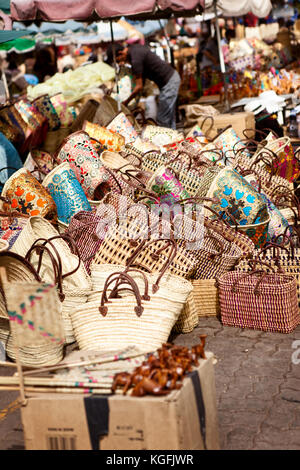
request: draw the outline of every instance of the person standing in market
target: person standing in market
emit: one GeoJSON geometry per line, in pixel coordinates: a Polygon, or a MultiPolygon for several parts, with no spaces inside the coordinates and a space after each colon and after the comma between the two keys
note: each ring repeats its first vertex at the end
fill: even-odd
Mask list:
{"type": "MultiPolygon", "coordinates": [[[[135,80],[135,87],[130,95],[123,103],[126,107],[135,96],[142,92],[146,79],[153,81],[158,87],[160,91],[157,116],[157,123],[161,126],[176,129],[176,105],[181,79],[177,71],[168,63],[161,59],[146,46],[138,44],[129,45],[125,47],[120,44],[116,44],[115,47],[116,60],[119,64],[123,64],[127,63],[131,64],[132,70],[135,80]]],[[[111,44],[107,50],[107,63],[111,65],[113,62],[113,49],[111,44]]]]}

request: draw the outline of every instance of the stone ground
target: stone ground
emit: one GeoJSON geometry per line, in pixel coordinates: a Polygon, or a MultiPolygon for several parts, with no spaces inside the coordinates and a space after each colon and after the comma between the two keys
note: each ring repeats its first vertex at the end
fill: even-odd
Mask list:
{"type": "MultiPolygon", "coordinates": [[[[300,450],[300,326],[291,334],[268,333],[222,326],[216,317],[201,318],[199,325],[192,333],[177,336],[174,343],[189,346],[198,343],[198,334],[207,334],[207,350],[213,351],[218,361],[215,367],[216,387],[221,450],[300,450]],[[298,341],[298,346],[293,342],[298,341]]],[[[24,449],[23,434],[19,409],[1,419],[2,412],[0,412],[0,450],[11,450],[24,449]]],[[[5,408],[18,397],[18,393],[1,391],[0,396],[0,410],[5,408]]],[[[8,373],[7,369],[0,368],[0,376],[8,373]]]]}

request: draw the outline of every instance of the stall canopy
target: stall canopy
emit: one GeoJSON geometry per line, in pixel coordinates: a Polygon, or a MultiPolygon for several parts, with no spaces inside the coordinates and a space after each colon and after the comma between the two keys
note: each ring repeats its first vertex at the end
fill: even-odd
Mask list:
{"type": "MultiPolygon", "coordinates": [[[[242,16],[250,12],[256,16],[262,18],[264,18],[268,16],[272,8],[271,0],[217,0],[217,10],[220,15],[225,17],[236,16],[234,17],[242,16]]],[[[214,11],[214,0],[205,0],[205,12],[214,11]]]]}
{"type": "MultiPolygon", "coordinates": [[[[193,15],[214,9],[214,0],[113,0],[64,0],[63,2],[60,0],[12,0],[10,4],[11,15],[12,21],[33,21],[37,20],[48,21],[64,21],[68,20],[85,21],[120,18],[123,16],[138,19],[150,19],[167,18],[172,14],[178,16],[182,16],[193,15]]],[[[268,15],[272,7],[270,0],[217,0],[218,9],[225,16],[241,16],[251,11],[254,14],[259,17],[264,17],[268,15]]]]}
{"type": "Polygon", "coordinates": [[[81,21],[91,20],[119,18],[123,16],[128,17],[135,17],[136,19],[159,18],[167,17],[173,14],[180,16],[187,14],[194,14],[203,12],[204,0],[101,0],[64,0],[63,2],[60,0],[11,0],[11,16],[13,21],[32,21],[36,20],[51,21],[64,21],[70,19],[81,21]]]}

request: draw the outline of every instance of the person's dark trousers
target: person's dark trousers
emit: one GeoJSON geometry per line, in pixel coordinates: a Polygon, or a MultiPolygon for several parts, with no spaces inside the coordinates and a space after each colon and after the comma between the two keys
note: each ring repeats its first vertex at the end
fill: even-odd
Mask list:
{"type": "Polygon", "coordinates": [[[176,130],[176,103],[181,80],[179,75],[176,69],[170,79],[165,86],[160,89],[160,93],[159,97],[157,117],[157,123],[159,126],[171,128],[176,130]]]}

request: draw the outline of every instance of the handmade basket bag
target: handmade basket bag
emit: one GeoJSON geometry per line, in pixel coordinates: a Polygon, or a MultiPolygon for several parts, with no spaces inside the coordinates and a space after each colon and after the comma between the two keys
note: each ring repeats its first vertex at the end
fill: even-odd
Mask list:
{"type": "Polygon", "coordinates": [[[76,117],[76,114],[75,109],[71,106],[69,106],[62,93],[57,93],[57,94],[50,97],[51,102],[59,118],[61,125],[61,127],[70,127],[76,117]]]}
{"type": "Polygon", "coordinates": [[[29,100],[25,99],[19,99],[14,105],[16,109],[19,113],[21,117],[25,122],[28,126],[32,133],[30,141],[30,147],[37,147],[41,145],[45,139],[48,129],[48,122],[47,117],[40,113],[38,109],[29,100]]]}
{"type": "Polygon", "coordinates": [[[55,157],[58,163],[68,162],[75,175],[83,189],[86,196],[90,199],[95,199],[95,190],[102,184],[107,185],[110,179],[110,175],[101,162],[98,154],[91,142],[89,135],[83,131],[77,131],[68,136],[63,142],[55,157]]]}
{"type": "Polygon", "coordinates": [[[120,191],[122,194],[126,194],[130,195],[133,189],[141,185],[145,187],[146,184],[150,177],[150,173],[142,170],[137,166],[131,163],[128,158],[123,158],[119,153],[115,152],[107,151],[103,151],[100,156],[100,160],[104,168],[110,172],[114,177],[121,188],[120,191]]]}
{"type": "Polygon", "coordinates": [[[251,185],[257,189],[260,188],[269,199],[273,202],[272,196],[274,192],[278,186],[284,186],[287,191],[294,188],[292,183],[278,175],[274,174],[274,168],[271,173],[264,168],[257,164],[254,158],[251,158],[239,156],[236,160],[236,164],[235,168],[242,174],[243,170],[245,173],[246,171],[245,178],[251,185]]]}
{"type": "MultiPolygon", "coordinates": [[[[183,216],[177,215],[174,220],[174,224],[177,228],[179,222],[179,231],[181,228],[184,232],[184,236],[191,240],[195,240],[191,244],[186,246],[189,254],[197,259],[197,266],[192,275],[192,279],[213,279],[218,275],[232,269],[244,255],[244,252],[240,245],[234,243],[234,239],[229,241],[228,237],[224,236],[221,230],[213,230],[211,225],[206,226],[206,223],[202,224],[187,217],[182,221],[183,216]]],[[[182,235],[178,235],[182,238],[182,235]]]]}
{"type": "Polygon", "coordinates": [[[134,141],[129,143],[125,145],[125,151],[126,149],[133,153],[137,153],[138,155],[142,156],[146,153],[151,151],[158,152],[160,151],[160,146],[158,146],[149,141],[138,136],[134,141]]]}
{"type": "Polygon", "coordinates": [[[91,211],[92,209],[83,189],[68,162],[64,162],[57,166],[49,173],[45,177],[42,184],[50,193],[56,205],[58,220],[68,225],[72,216],[81,211],[91,211]]]}
{"type": "Polygon", "coordinates": [[[40,275],[44,282],[54,282],[59,293],[59,297],[62,303],[62,317],[65,331],[66,343],[71,343],[75,341],[74,335],[69,314],[73,308],[86,302],[91,286],[91,282],[87,272],[81,260],[79,251],[73,239],[68,235],[59,235],[57,231],[53,228],[46,226],[38,220],[31,220],[21,241],[18,245],[13,247],[14,250],[22,253],[26,252],[25,256],[26,260],[31,262],[40,275]],[[42,236],[37,236],[38,230],[42,236]]]}
{"type": "MultiPolygon", "coordinates": [[[[270,267],[265,269],[269,272],[275,267],[279,268],[284,273],[293,275],[295,277],[297,284],[297,293],[299,305],[300,308],[300,249],[295,242],[295,238],[286,234],[282,236],[278,236],[273,242],[269,242],[262,250],[256,249],[253,255],[255,259],[257,258],[266,262],[270,267]]],[[[251,270],[251,265],[249,264],[249,260],[244,259],[237,265],[236,269],[247,272],[251,270]]]]}
{"type": "Polygon", "coordinates": [[[120,134],[109,130],[104,127],[97,125],[99,124],[92,123],[86,120],[83,125],[83,130],[88,133],[91,139],[95,139],[100,142],[103,147],[108,150],[118,152],[122,150],[125,144],[125,138],[120,134]]]}
{"type": "MultiPolygon", "coordinates": [[[[99,265],[94,263],[91,266],[91,271],[92,291],[88,297],[88,302],[97,301],[100,295],[103,291],[103,288],[107,277],[116,271],[123,271],[124,267],[120,265],[108,264],[103,264],[99,265]]],[[[174,333],[189,333],[197,326],[199,321],[196,307],[192,293],[190,293],[184,306],[173,329],[174,333]]],[[[144,287],[139,283],[142,280],[138,270],[130,269],[130,274],[138,284],[140,288],[144,287]]],[[[154,272],[157,276],[161,273],[154,272]]]]}
{"type": "Polygon", "coordinates": [[[236,271],[226,273],[218,278],[219,298],[220,304],[221,320],[224,325],[244,328],[248,328],[274,332],[289,333],[293,331],[300,323],[300,318],[297,294],[296,279],[291,275],[285,274],[281,274],[274,272],[271,274],[264,271],[253,270],[248,273],[236,271]]]}
{"type": "Polygon", "coordinates": [[[193,299],[198,317],[215,316],[219,316],[220,310],[219,304],[218,291],[215,279],[200,279],[196,280],[192,280],[193,289],[192,294],[193,299]]]}
{"type": "Polygon", "coordinates": [[[61,122],[58,115],[48,94],[43,95],[38,97],[32,102],[34,105],[42,115],[46,116],[46,117],[48,121],[48,127],[50,131],[54,131],[60,128],[61,124],[61,122]]]}
{"type": "MultiPolygon", "coordinates": [[[[40,277],[33,265],[23,257],[17,254],[11,252],[5,251],[0,251],[0,267],[5,268],[6,272],[6,276],[9,282],[28,283],[35,281],[42,282],[40,277]]],[[[1,286],[0,293],[0,318],[8,319],[7,308],[4,292],[1,286]]]]}
{"type": "MultiPolygon", "coordinates": [[[[57,254],[59,254],[62,264],[63,288],[68,290],[91,289],[91,282],[83,264],[81,263],[78,256],[66,241],[62,237],[52,224],[40,217],[30,217],[22,231],[12,248],[11,251],[25,257],[32,246],[37,243],[41,244],[52,238],[51,244],[47,245],[53,256],[57,259],[57,254]]],[[[44,282],[53,282],[53,265],[46,253],[42,258],[40,270],[40,275],[44,282]]],[[[39,257],[37,253],[33,253],[30,261],[35,268],[39,265],[39,257]]]]}
{"type": "Polygon", "coordinates": [[[9,357],[15,360],[16,356],[15,347],[18,346],[20,362],[24,366],[39,367],[47,365],[52,365],[61,361],[63,357],[64,331],[61,316],[61,308],[56,289],[52,284],[31,281],[26,283],[13,281],[3,285],[6,299],[10,330],[11,334],[7,339],[6,352],[9,357]]]}
{"type": "Polygon", "coordinates": [[[57,218],[57,207],[52,197],[41,183],[25,168],[22,168],[14,173],[6,182],[3,188],[2,195],[8,201],[3,203],[3,210],[18,210],[18,211],[31,216],[40,216],[52,221],[55,222],[57,218]]]}
{"type": "Polygon", "coordinates": [[[190,196],[178,179],[175,177],[173,172],[169,168],[165,167],[160,167],[152,176],[148,181],[146,187],[148,190],[152,191],[158,195],[161,203],[173,204],[181,200],[188,199],[190,196]],[[167,195],[169,198],[164,197],[167,195]]]}
{"type": "Polygon", "coordinates": [[[229,126],[225,129],[214,138],[211,145],[213,145],[217,148],[223,151],[224,156],[226,157],[226,161],[230,162],[235,160],[235,156],[237,151],[242,153],[246,156],[250,156],[249,151],[248,153],[246,145],[235,131],[232,126],[229,126]]]}
{"type": "Polygon", "coordinates": [[[11,248],[17,239],[23,228],[26,225],[28,217],[21,213],[13,211],[11,212],[0,212],[0,241],[8,244],[7,249],[11,248]]]}
{"type": "Polygon", "coordinates": [[[158,238],[161,236],[153,229],[158,227],[158,218],[154,217],[149,221],[148,216],[148,212],[145,207],[145,218],[137,215],[135,216],[129,214],[121,223],[112,225],[107,232],[104,240],[94,258],[95,264],[116,264],[124,266],[134,258],[136,263],[150,272],[162,270],[167,262],[171,260],[171,264],[168,267],[168,272],[186,278],[190,278],[195,270],[197,265],[196,254],[187,252],[183,238],[177,242],[169,238],[173,236],[171,225],[166,222],[162,225],[163,238],[158,238]]]}
{"type": "Polygon", "coordinates": [[[264,199],[256,189],[236,171],[226,167],[220,171],[210,187],[206,196],[209,198],[216,198],[221,202],[210,203],[210,207],[219,213],[226,209],[230,215],[231,213],[239,225],[250,225],[258,223],[265,220],[268,216],[267,205],[264,199]]]}
{"type": "MultiPolygon", "coordinates": [[[[89,275],[90,273],[90,265],[95,255],[98,251],[103,240],[108,226],[103,224],[103,220],[105,217],[104,210],[101,214],[101,216],[96,213],[84,211],[80,211],[71,218],[71,221],[65,233],[72,237],[76,244],[82,261],[89,275]]],[[[107,216],[110,212],[110,207],[106,206],[108,211],[107,216]]]]}
{"type": "Polygon", "coordinates": [[[130,121],[123,111],[121,111],[112,119],[110,123],[106,125],[107,129],[111,131],[115,132],[123,136],[126,144],[134,141],[138,136],[138,134],[134,126],[130,121]]]}
{"type": "Polygon", "coordinates": [[[266,143],[265,148],[269,149],[275,153],[278,157],[278,161],[274,161],[275,173],[277,175],[288,180],[290,182],[297,180],[300,174],[300,164],[299,160],[293,150],[293,146],[289,137],[286,136],[275,140],[271,140],[266,143]]]}
{"type": "Polygon", "coordinates": [[[152,289],[157,277],[140,272],[144,283],[144,289],[140,289],[136,281],[127,273],[112,273],[106,280],[102,294],[97,301],[89,302],[82,308],[78,308],[71,313],[72,324],[75,332],[77,342],[80,349],[96,349],[106,350],[135,345],[143,352],[155,350],[168,340],[171,331],[178,318],[181,311],[192,288],[191,283],[175,276],[166,275],[161,279],[159,288],[154,294],[152,289]],[[107,290],[113,284],[113,289],[108,297],[107,290]]]}
{"type": "Polygon", "coordinates": [[[54,160],[51,154],[48,153],[43,150],[37,149],[31,149],[30,153],[33,160],[38,169],[45,175],[49,173],[53,170],[54,166],[54,160]]]}
{"type": "Polygon", "coordinates": [[[151,125],[146,125],[143,129],[141,135],[142,138],[148,140],[158,146],[163,146],[169,144],[173,142],[177,142],[182,139],[184,139],[184,134],[172,129],[159,126],[151,125]]]}

